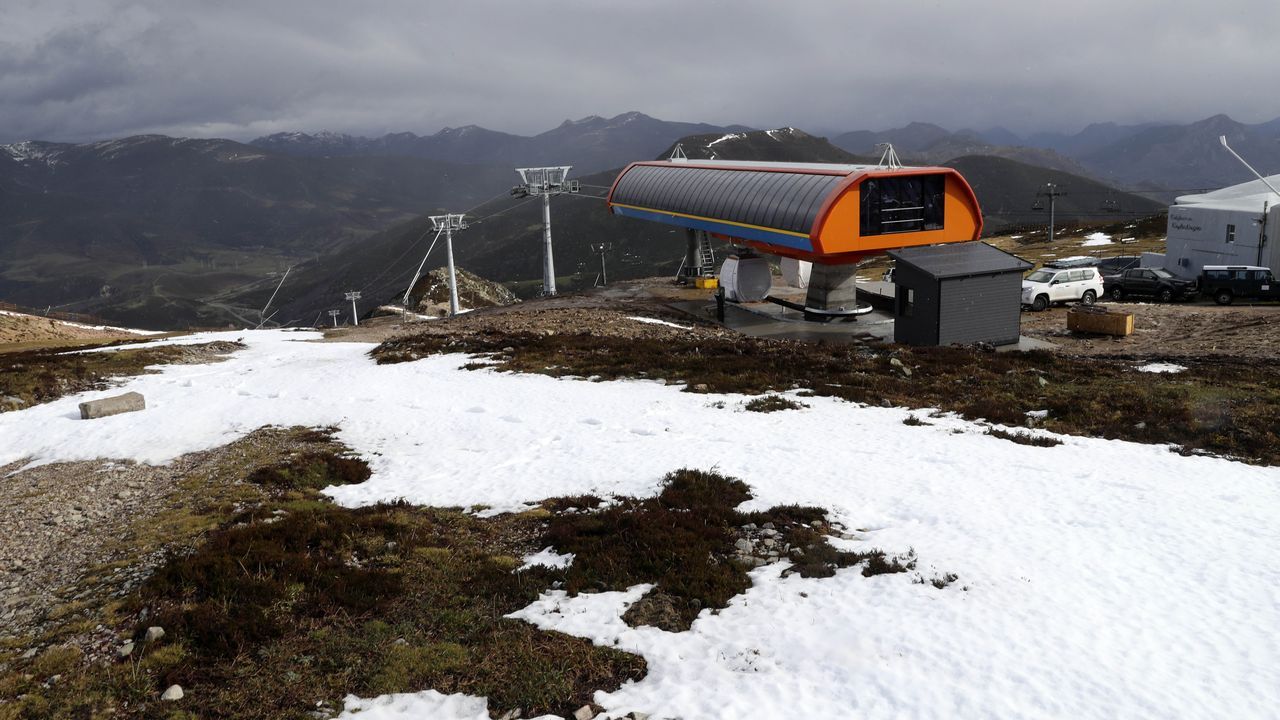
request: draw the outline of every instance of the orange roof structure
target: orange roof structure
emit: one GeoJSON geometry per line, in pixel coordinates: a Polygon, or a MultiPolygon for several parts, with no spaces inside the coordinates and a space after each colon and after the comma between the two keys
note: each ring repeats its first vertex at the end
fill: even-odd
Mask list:
{"type": "Polygon", "coordinates": [[[633,163],[620,173],[609,193],[608,206],[614,214],[700,230],[768,253],[826,264],[853,263],[868,255],[905,247],[975,240],[981,235],[982,217],[976,197],[966,180],[954,169],[942,167],[887,167],[883,166],[676,159],[633,163]]]}

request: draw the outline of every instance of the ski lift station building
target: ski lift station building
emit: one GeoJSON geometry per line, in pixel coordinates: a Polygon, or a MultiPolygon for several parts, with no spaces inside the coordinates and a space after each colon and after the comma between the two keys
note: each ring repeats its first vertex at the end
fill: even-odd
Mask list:
{"type": "Polygon", "coordinates": [[[676,159],[632,163],[616,178],[607,200],[613,214],[665,223],[707,233],[765,253],[831,266],[846,265],[890,249],[978,239],[982,228],[982,215],[970,185],[952,168],[676,159]]]}
{"type": "MultiPolygon", "coordinates": [[[[1167,241],[1164,265],[1169,272],[1185,277],[1198,277],[1205,265],[1252,265],[1268,267],[1280,275],[1280,254],[1276,253],[1273,240],[1280,234],[1280,196],[1260,179],[1206,193],[1178,197],[1168,211],[1167,241]]],[[[1266,178],[1271,185],[1280,189],[1280,174],[1266,178]]]]}
{"type": "Polygon", "coordinates": [[[982,216],[974,191],[956,169],[941,167],[904,167],[895,163],[869,165],[673,159],[632,163],[619,174],[608,195],[608,208],[614,214],[686,228],[689,244],[681,274],[694,278],[714,274],[710,237],[729,242],[739,249],[726,260],[720,272],[727,299],[749,301],[766,299],[770,283],[768,264],[757,252],[811,264],[804,308],[806,318],[829,318],[857,314],[856,262],[888,250],[977,240],[982,231],[982,216]]]}

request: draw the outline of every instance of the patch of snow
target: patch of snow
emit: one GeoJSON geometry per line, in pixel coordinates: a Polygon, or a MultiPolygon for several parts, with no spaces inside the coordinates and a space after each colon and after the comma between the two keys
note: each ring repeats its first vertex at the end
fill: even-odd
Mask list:
{"type": "Polygon", "coordinates": [[[708,149],[719,143],[741,137],[745,137],[745,134],[729,133],[718,139],[711,142],[706,146],[708,149]]]}
{"type": "Polygon", "coordinates": [[[659,319],[637,316],[627,316],[627,319],[648,324],[660,325],[684,330],[688,330],[692,329],[692,326],[687,326],[659,319]]]}
{"type": "Polygon", "coordinates": [[[344,698],[344,711],[338,716],[339,720],[390,720],[394,718],[411,718],[453,720],[491,720],[486,699],[459,694],[446,695],[433,690],[428,690],[417,693],[401,693],[370,699],[361,699],[353,695],[344,698]]]}
{"type": "MultiPolygon", "coordinates": [[[[0,464],[107,458],[159,463],[235,440],[264,425],[338,426],[337,438],[369,462],[373,475],[365,484],[328,488],[328,495],[351,508],[399,498],[420,504],[522,511],[528,503],[559,495],[653,495],[667,472],[683,467],[713,468],[748,482],[754,495],[744,512],[793,503],[825,507],[832,521],[858,530],[848,546],[902,553],[913,547],[920,562],[915,573],[865,577],[854,567],[826,579],[781,578],[782,562],[753,570],[752,587],[716,614],[705,610],[686,633],[627,627],[619,618],[646,588],[573,597],[551,592],[517,613],[521,619],[645,656],[650,670],[645,678],[593,699],[615,715],[633,710],[689,718],[842,717],[1271,717],[1280,702],[1280,556],[1280,470],[1209,457],[1184,457],[1161,446],[1065,435],[1055,448],[1032,447],[985,435],[986,426],[952,416],[930,417],[931,426],[904,426],[905,417],[929,410],[864,406],[824,397],[807,397],[808,411],[763,414],[727,412],[745,396],[692,394],[653,381],[586,381],[464,369],[465,355],[434,356],[413,362],[377,365],[369,355],[372,344],[312,342],[320,333],[272,331],[198,334],[182,341],[240,340],[248,346],[216,364],[167,366],[115,386],[0,415],[0,464]],[[78,420],[77,403],[125,390],[147,397],[147,410],[90,421],[78,420]],[[917,583],[947,573],[960,577],[944,590],[917,583]]],[[[428,692],[349,700],[347,710],[366,718],[480,718],[483,700],[428,692]]]]}
{"type": "Polygon", "coordinates": [[[24,141],[0,146],[0,148],[14,160],[20,162],[41,162],[51,167],[59,162],[61,154],[61,148],[50,144],[33,141],[24,141]]]}
{"type": "Polygon", "coordinates": [[[1020,239],[1024,236],[1022,235],[1011,235],[1010,238],[1011,239],[1015,240],[1020,239]]]}
{"type": "Polygon", "coordinates": [[[1111,236],[1101,232],[1095,232],[1086,236],[1082,246],[1099,246],[1112,244],[1112,238],[1111,236]]]}
{"type": "Polygon", "coordinates": [[[566,568],[571,564],[575,556],[573,553],[558,554],[553,547],[548,547],[538,552],[524,556],[522,565],[516,571],[523,570],[537,566],[542,566],[553,569],[566,568]]]}
{"type": "Polygon", "coordinates": [[[1152,373],[1178,373],[1186,370],[1187,367],[1171,363],[1154,362],[1143,365],[1137,368],[1138,371],[1152,373]]]}
{"type": "Polygon", "coordinates": [[[1044,409],[1042,410],[1038,410],[1026,411],[1025,416],[1038,420],[1043,420],[1047,418],[1050,410],[1044,409]]]}

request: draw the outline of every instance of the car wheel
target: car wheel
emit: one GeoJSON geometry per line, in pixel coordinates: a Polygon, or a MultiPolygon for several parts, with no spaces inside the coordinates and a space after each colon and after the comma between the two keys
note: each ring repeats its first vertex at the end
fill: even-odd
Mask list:
{"type": "Polygon", "coordinates": [[[1216,303],[1220,305],[1228,305],[1232,303],[1233,297],[1231,291],[1223,289],[1217,292],[1214,297],[1216,303]]]}
{"type": "Polygon", "coordinates": [[[1093,305],[1096,300],[1096,293],[1092,290],[1088,290],[1084,292],[1081,298],[1081,303],[1085,305],[1093,305]]]}
{"type": "Polygon", "coordinates": [[[1037,295],[1032,304],[1032,309],[1037,312],[1041,312],[1045,310],[1049,307],[1049,299],[1047,295],[1037,295]]]}
{"type": "Polygon", "coordinates": [[[1117,286],[1111,289],[1109,293],[1112,300],[1117,301],[1123,300],[1124,296],[1124,292],[1122,288],[1117,286]]]}
{"type": "Polygon", "coordinates": [[[1166,287],[1159,290],[1158,297],[1159,301],[1165,303],[1172,303],[1174,296],[1173,291],[1169,288],[1166,287]]]}

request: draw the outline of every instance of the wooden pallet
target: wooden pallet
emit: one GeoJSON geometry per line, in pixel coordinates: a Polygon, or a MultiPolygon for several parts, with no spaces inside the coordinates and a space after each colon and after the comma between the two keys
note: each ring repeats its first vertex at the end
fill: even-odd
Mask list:
{"type": "Polygon", "coordinates": [[[1134,317],[1132,313],[1109,310],[1106,306],[1076,306],[1067,312],[1067,323],[1069,331],[1076,332],[1108,335],[1122,337],[1130,335],[1134,332],[1134,317]]]}

